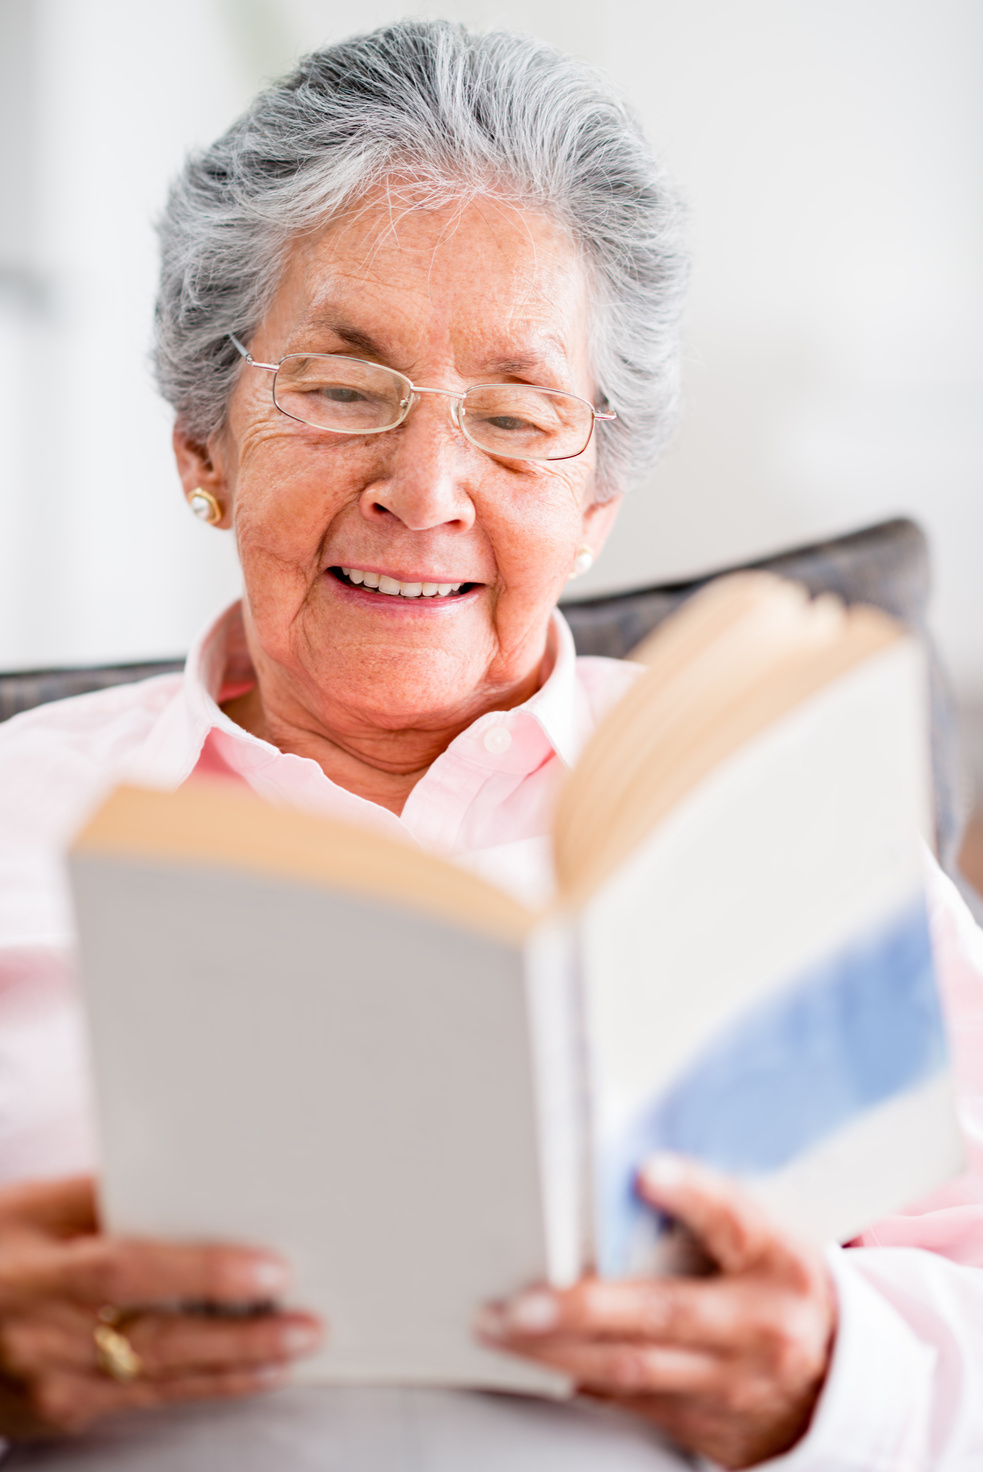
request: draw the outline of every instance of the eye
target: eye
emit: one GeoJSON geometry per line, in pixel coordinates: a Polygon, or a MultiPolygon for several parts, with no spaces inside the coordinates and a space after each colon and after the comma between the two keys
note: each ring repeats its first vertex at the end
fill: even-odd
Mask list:
{"type": "Polygon", "coordinates": [[[354,404],[365,402],[367,396],[354,389],[342,385],[330,384],[313,386],[308,392],[315,392],[321,397],[331,402],[341,404],[354,404]]]}

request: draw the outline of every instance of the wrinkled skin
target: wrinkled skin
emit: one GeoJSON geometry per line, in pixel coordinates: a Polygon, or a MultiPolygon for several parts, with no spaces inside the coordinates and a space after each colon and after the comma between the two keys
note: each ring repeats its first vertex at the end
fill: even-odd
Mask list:
{"type": "Polygon", "coordinates": [[[713,1275],[615,1283],[587,1277],[564,1293],[537,1287],[504,1304],[489,1306],[478,1323],[485,1340],[566,1372],[581,1391],[649,1420],[681,1444],[729,1468],[745,1468],[790,1449],[807,1429],[827,1372],[836,1323],[834,1291],[821,1255],[779,1232],[758,1207],[728,1183],[682,1160],[662,1156],[640,1177],[642,1195],[688,1226],[718,1270],[713,1275]]]}

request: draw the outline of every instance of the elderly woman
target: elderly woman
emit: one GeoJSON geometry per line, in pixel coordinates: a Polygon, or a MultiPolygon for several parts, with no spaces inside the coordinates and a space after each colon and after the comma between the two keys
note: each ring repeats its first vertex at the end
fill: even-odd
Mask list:
{"type": "MultiPolygon", "coordinates": [[[[568,579],[599,555],[628,485],[649,467],[673,424],[681,263],[677,205],[630,117],[596,74],[527,39],[478,35],[437,22],[403,24],[313,55],[184,169],[162,220],[163,276],[157,315],[158,381],[176,413],[174,450],[190,510],[237,541],[245,593],[196,644],[185,673],[41,708],[8,724],[0,736],[3,821],[0,938],[8,1028],[0,1166],[10,1184],[0,1200],[0,1430],[13,1437],[82,1426],[112,1408],[249,1393],[277,1382],[330,1325],[273,1307],[242,1317],[195,1311],[194,1304],[274,1303],[286,1289],[287,1266],[260,1248],[122,1241],[100,1234],[87,1178],[55,1178],[90,1166],[84,1068],[68,959],[72,938],[60,856],[69,833],[107,785],[123,776],[175,787],[195,773],[220,772],[269,798],[390,830],[525,891],[549,886],[545,839],[556,784],[595,722],[633,677],[629,665],[577,659],[556,603],[568,579]]],[[[887,1224],[862,1248],[827,1259],[786,1238],[734,1191],[679,1162],[660,1162],[642,1175],[642,1190],[692,1227],[719,1270],[704,1279],[582,1284],[559,1294],[535,1286],[486,1312],[481,1331],[506,1347],[568,1371],[582,1389],[664,1429],[683,1446],[736,1469],[788,1453],[788,1467],[963,1468],[981,1438],[982,1282],[983,1236],[980,1194],[970,1182],[946,1205],[887,1224]]],[[[969,1007],[980,980],[980,942],[951,887],[936,877],[935,926],[950,991],[969,1007]]]]}

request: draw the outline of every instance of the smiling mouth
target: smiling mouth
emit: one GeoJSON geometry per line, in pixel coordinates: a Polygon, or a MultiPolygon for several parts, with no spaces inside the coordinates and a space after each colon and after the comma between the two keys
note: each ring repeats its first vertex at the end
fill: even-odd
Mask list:
{"type": "Polygon", "coordinates": [[[411,599],[430,598],[445,599],[461,595],[480,585],[474,582],[449,583],[401,581],[391,577],[350,567],[334,567],[328,569],[340,583],[384,596],[411,599]]]}

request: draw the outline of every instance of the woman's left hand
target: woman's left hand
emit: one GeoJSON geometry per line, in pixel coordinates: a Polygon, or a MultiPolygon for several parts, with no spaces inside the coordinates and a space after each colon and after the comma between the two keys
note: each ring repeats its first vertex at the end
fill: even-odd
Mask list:
{"type": "Polygon", "coordinates": [[[649,1419],[679,1443],[732,1469],[745,1468],[790,1449],[806,1431],[828,1369],[836,1323],[835,1294],[821,1254],[785,1236],[756,1204],[725,1181],[675,1157],[661,1157],[642,1173],[640,1189],[645,1198],[688,1226],[720,1269],[714,1276],[622,1282],[586,1278],[566,1291],[535,1288],[485,1312],[479,1333],[486,1341],[566,1372],[580,1390],[649,1419]]]}

